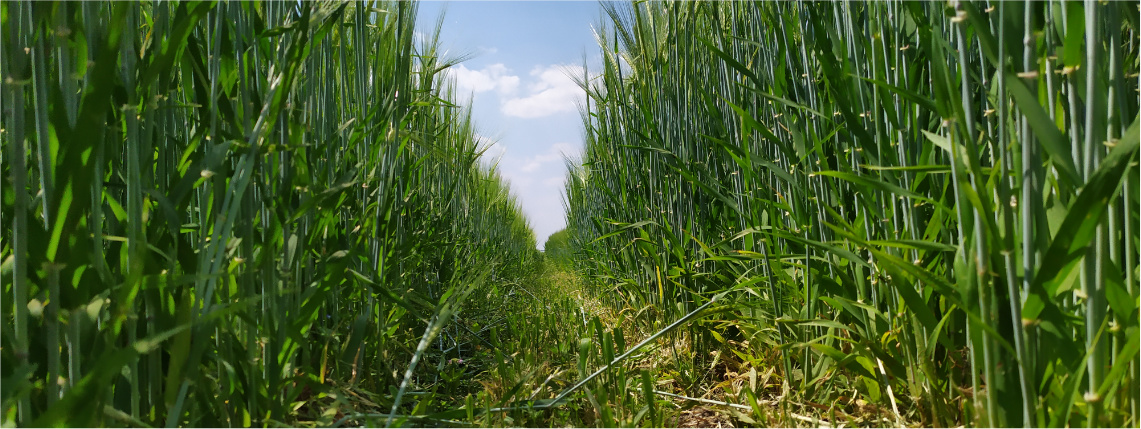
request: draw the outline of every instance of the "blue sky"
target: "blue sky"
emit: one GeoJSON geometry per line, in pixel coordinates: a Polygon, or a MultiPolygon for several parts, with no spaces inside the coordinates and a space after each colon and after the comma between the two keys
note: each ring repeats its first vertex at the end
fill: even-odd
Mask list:
{"type": "Polygon", "coordinates": [[[456,80],[459,101],[464,102],[471,95],[473,116],[480,134],[491,147],[485,156],[497,160],[501,175],[508,180],[534,230],[540,248],[550,234],[566,226],[561,193],[566,173],[562,153],[576,158],[582,149],[582,126],[576,103],[581,103],[583,92],[565,73],[581,74],[584,57],[589,69],[597,69],[600,57],[592,28],[597,28],[602,11],[598,1],[424,1],[419,3],[418,29],[430,33],[442,11],[446,13],[441,35],[441,45],[451,57],[468,54],[472,57],[452,69],[451,74],[456,80]]]}

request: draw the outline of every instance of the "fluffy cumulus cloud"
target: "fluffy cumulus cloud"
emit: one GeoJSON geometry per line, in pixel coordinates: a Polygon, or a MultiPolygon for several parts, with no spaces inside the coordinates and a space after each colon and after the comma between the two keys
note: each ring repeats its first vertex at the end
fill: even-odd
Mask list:
{"type": "Polygon", "coordinates": [[[532,118],[548,116],[556,113],[571,112],[576,111],[576,102],[584,97],[582,90],[569,76],[581,74],[581,67],[553,65],[544,67],[536,67],[529,73],[533,81],[527,87],[526,94],[516,97],[507,98],[500,107],[504,115],[523,118],[532,118]]]}
{"type": "Polygon", "coordinates": [[[510,70],[501,63],[495,63],[477,70],[472,70],[461,64],[452,68],[451,73],[455,76],[457,89],[461,93],[480,93],[494,90],[505,95],[514,93],[519,86],[520,80],[518,76],[510,74],[510,70]]]}
{"type": "Polygon", "coordinates": [[[538,65],[526,74],[515,75],[503,62],[488,65],[470,68],[462,64],[452,67],[451,74],[455,77],[457,90],[461,97],[472,94],[481,99],[475,104],[498,109],[505,120],[534,134],[522,138],[526,142],[509,139],[502,145],[497,139],[478,136],[480,147],[486,149],[482,158],[486,166],[494,165],[501,176],[510,183],[512,191],[520,197],[520,202],[541,244],[548,235],[565,226],[565,219],[562,215],[563,184],[566,179],[564,156],[573,156],[580,152],[580,145],[573,143],[576,136],[561,135],[566,131],[549,132],[543,127],[554,123],[559,130],[566,128],[560,121],[578,123],[577,108],[585,94],[570,76],[582,75],[582,67],[559,65],[538,65]],[[530,119],[549,118],[542,121],[530,121],[530,119]]]}

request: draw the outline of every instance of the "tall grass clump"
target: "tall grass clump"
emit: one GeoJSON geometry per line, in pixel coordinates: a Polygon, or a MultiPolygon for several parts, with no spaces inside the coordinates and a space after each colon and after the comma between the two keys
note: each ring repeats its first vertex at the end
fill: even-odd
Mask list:
{"type": "Polygon", "coordinates": [[[560,267],[570,267],[573,263],[573,259],[574,255],[570,246],[570,232],[564,228],[550,235],[544,245],[544,253],[546,260],[551,262],[560,267]]]}
{"type": "Polygon", "coordinates": [[[578,268],[588,275],[603,300],[618,309],[631,308],[656,329],[690,314],[726,290],[736,291],[679,332],[692,350],[676,355],[691,396],[700,396],[719,355],[756,368],[775,367],[774,384],[742,390],[740,401],[767,394],[817,404],[833,415],[857,412],[863,402],[884,412],[890,424],[916,420],[938,426],[1134,426],[1138,424],[1138,108],[1138,5],[1118,2],[974,2],[918,3],[892,2],[644,2],[605,6],[609,22],[597,31],[603,66],[579,77],[589,96],[582,113],[587,146],[567,179],[568,229],[578,268]]]}
{"type": "Polygon", "coordinates": [[[0,5],[2,27],[3,127],[2,256],[3,262],[2,411],[5,426],[270,426],[309,420],[328,425],[353,411],[351,393],[395,424],[431,408],[435,365],[466,352],[454,319],[472,294],[493,294],[495,283],[520,277],[538,256],[535,239],[505,181],[478,161],[482,151],[467,110],[455,105],[446,70],[453,62],[437,51],[439,28],[418,40],[415,2],[337,2],[5,2],[0,5]]]}

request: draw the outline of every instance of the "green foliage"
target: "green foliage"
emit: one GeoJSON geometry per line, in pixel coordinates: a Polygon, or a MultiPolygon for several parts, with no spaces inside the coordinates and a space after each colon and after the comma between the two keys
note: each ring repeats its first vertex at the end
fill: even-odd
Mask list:
{"type": "Polygon", "coordinates": [[[569,240],[571,235],[565,228],[550,235],[544,245],[544,254],[547,260],[563,268],[570,268],[573,263],[574,257],[569,240]]]}
{"type": "Polygon", "coordinates": [[[437,388],[455,389],[457,374],[440,370],[448,360],[471,357],[470,334],[459,325],[469,301],[502,299],[497,285],[522,278],[540,258],[533,234],[503,179],[480,163],[481,148],[467,110],[454,105],[446,69],[456,61],[442,58],[435,35],[416,42],[414,2],[135,3],[6,3],[1,4],[3,24],[3,222],[4,297],[2,355],[4,423],[43,426],[264,426],[302,421],[330,425],[335,415],[382,408],[398,415],[425,414],[437,388]]]}
{"type": "Polygon", "coordinates": [[[724,291],[740,288],[718,312],[695,320],[686,333],[694,348],[677,375],[703,387],[713,383],[700,370],[718,365],[717,354],[728,350],[759,371],[774,365],[790,397],[829,405],[829,412],[858,413],[858,406],[834,398],[862,398],[899,419],[936,425],[1025,426],[1063,425],[1124,426],[1137,425],[1138,245],[1137,157],[1138,85],[1137,4],[1085,2],[828,3],[650,2],[605,6],[611,25],[599,31],[603,68],[579,79],[589,95],[583,117],[587,143],[580,162],[572,162],[566,188],[569,240],[578,270],[588,275],[593,292],[614,309],[641,309],[657,328],[680,319],[724,291]]]}
{"type": "Polygon", "coordinates": [[[469,110],[455,105],[447,69],[461,59],[444,58],[435,33],[417,31],[415,2],[291,2],[0,3],[2,94],[0,224],[4,304],[0,313],[0,409],[5,426],[525,425],[669,426],[681,423],[672,401],[728,407],[735,420],[749,424],[824,423],[796,411],[868,425],[1136,426],[1138,422],[1138,128],[1138,5],[1129,2],[844,3],[638,2],[602,6],[611,24],[598,29],[603,69],[577,77],[589,96],[583,110],[586,149],[579,161],[568,161],[568,227],[547,239],[544,255],[503,178],[484,164],[469,110]]]}

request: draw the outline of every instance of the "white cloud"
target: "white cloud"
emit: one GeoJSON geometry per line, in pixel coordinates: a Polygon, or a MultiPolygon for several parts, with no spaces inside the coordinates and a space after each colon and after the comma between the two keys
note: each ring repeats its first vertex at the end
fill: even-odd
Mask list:
{"type": "Polygon", "coordinates": [[[564,113],[574,113],[585,94],[570,76],[582,75],[582,67],[549,64],[536,66],[529,73],[517,75],[501,62],[475,68],[456,65],[450,71],[456,80],[457,93],[467,93],[484,98],[474,104],[492,107],[498,105],[500,114],[508,121],[528,130],[529,137],[522,141],[517,138],[500,139],[477,136],[481,148],[486,148],[482,160],[485,166],[495,165],[502,178],[508,182],[513,193],[517,195],[541,246],[549,235],[566,226],[563,211],[563,188],[567,175],[564,163],[564,155],[575,156],[582,150],[574,135],[565,135],[565,121],[578,125],[579,117],[564,113]],[[540,122],[525,119],[551,117],[540,122]],[[547,131],[546,126],[555,127],[547,131]],[[519,153],[525,147],[527,152],[519,153]]]}
{"type": "Polygon", "coordinates": [[[507,95],[514,93],[518,86],[520,81],[519,77],[511,74],[509,69],[501,63],[496,63],[477,70],[469,69],[462,64],[451,68],[450,72],[456,79],[457,90],[463,93],[473,92],[477,93],[495,90],[502,94],[507,95]]]}
{"type": "Polygon", "coordinates": [[[571,145],[567,143],[555,143],[549,147],[548,152],[530,157],[522,164],[520,170],[528,173],[537,171],[541,167],[554,161],[562,162],[564,154],[571,155],[577,150],[571,145]]]}
{"type": "Polygon", "coordinates": [[[521,97],[510,98],[503,102],[501,109],[505,115],[523,118],[533,118],[547,116],[557,113],[576,111],[576,101],[581,99],[584,95],[582,90],[567,74],[581,74],[581,67],[553,65],[545,67],[537,67],[529,73],[536,81],[528,85],[528,94],[521,97]]]}
{"type": "MultiPolygon", "coordinates": [[[[508,182],[513,193],[518,196],[523,210],[527,217],[536,236],[539,246],[543,245],[549,235],[566,226],[563,211],[563,199],[564,185],[567,175],[563,163],[564,155],[575,156],[582,150],[578,144],[563,142],[546,145],[545,149],[538,154],[520,156],[506,153],[498,164],[500,175],[508,182]]],[[[495,150],[497,145],[493,145],[491,150],[495,150]]]]}

